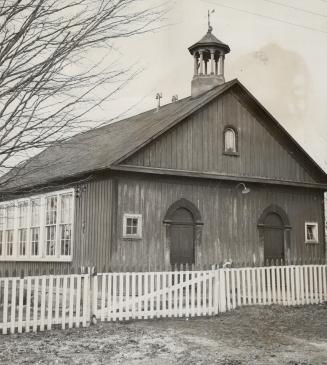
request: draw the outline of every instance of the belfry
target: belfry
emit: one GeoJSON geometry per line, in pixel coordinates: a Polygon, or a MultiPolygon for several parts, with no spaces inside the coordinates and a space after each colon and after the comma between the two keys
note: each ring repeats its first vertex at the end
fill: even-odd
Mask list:
{"type": "Polygon", "coordinates": [[[210,24],[210,18],[208,12],[208,30],[206,35],[199,41],[188,48],[189,51],[194,58],[194,74],[191,86],[191,93],[192,97],[196,97],[201,94],[225,82],[224,71],[224,65],[225,55],[230,52],[229,46],[216,38],[212,33],[213,28],[210,24]]]}

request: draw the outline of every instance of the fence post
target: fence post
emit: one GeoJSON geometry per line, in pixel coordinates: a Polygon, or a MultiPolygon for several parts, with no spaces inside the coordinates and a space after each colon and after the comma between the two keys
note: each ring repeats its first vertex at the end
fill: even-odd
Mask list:
{"type": "Polygon", "coordinates": [[[219,292],[220,312],[226,312],[226,299],[225,280],[225,270],[223,269],[218,269],[219,273],[219,292]]]}
{"type": "Polygon", "coordinates": [[[95,324],[97,319],[97,313],[98,315],[97,306],[98,286],[98,279],[96,271],[94,267],[92,268],[88,268],[88,272],[90,276],[90,319],[91,323],[95,324]]]}

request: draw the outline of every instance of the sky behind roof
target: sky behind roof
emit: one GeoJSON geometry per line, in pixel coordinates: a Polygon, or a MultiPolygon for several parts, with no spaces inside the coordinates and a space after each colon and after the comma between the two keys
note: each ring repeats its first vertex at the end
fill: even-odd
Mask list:
{"type": "Polygon", "coordinates": [[[116,115],[127,111],[126,116],[156,107],[155,93],[162,91],[164,104],[170,102],[173,95],[177,95],[181,98],[189,96],[193,71],[193,60],[187,49],[191,45],[202,38],[207,30],[207,9],[214,9],[211,19],[214,36],[230,46],[232,52],[225,57],[226,80],[238,78],[253,94],[278,120],[317,162],[327,171],[327,95],[326,91],[327,71],[327,0],[207,0],[178,0],[169,2],[170,10],[167,16],[166,26],[158,31],[118,42],[119,62],[124,65],[137,63],[136,67],[145,69],[119,93],[111,103],[106,104],[100,113],[109,119],[116,115]]]}

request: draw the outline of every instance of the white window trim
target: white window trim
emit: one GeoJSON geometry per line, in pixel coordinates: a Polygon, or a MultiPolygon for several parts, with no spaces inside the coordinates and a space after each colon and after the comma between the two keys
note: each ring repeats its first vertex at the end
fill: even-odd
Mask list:
{"type": "Polygon", "coordinates": [[[128,239],[141,239],[142,237],[142,215],[140,214],[133,214],[125,213],[123,217],[123,238],[128,239]],[[127,231],[127,219],[130,218],[134,218],[138,219],[137,229],[137,233],[135,234],[128,234],[127,231]]]}
{"type": "Polygon", "coordinates": [[[305,222],[305,243],[319,243],[319,236],[318,223],[316,222],[305,222]],[[308,240],[307,237],[307,227],[309,226],[314,226],[314,231],[316,232],[316,236],[315,239],[311,240],[308,240]]]}
{"type": "Polygon", "coordinates": [[[71,262],[73,255],[74,232],[75,200],[74,188],[55,191],[43,194],[35,195],[19,199],[1,202],[0,205],[4,207],[13,203],[15,207],[14,217],[15,215],[14,228],[14,255],[10,256],[7,255],[6,229],[7,227],[6,219],[4,219],[3,238],[2,249],[3,253],[0,257],[0,261],[8,261],[41,262],[71,262]],[[72,193],[71,232],[71,246],[70,255],[61,255],[61,247],[59,227],[60,213],[59,206],[57,203],[56,244],[56,256],[46,256],[45,218],[46,212],[45,202],[47,197],[56,195],[60,202],[60,196],[64,194],[68,194],[72,193]],[[31,207],[30,200],[40,198],[40,220],[39,225],[40,229],[39,240],[39,255],[35,256],[31,256],[31,242],[32,238],[31,231],[31,207]],[[29,201],[27,215],[28,227],[26,247],[27,253],[24,257],[19,255],[18,229],[18,222],[19,212],[18,210],[19,202],[29,201]]]}

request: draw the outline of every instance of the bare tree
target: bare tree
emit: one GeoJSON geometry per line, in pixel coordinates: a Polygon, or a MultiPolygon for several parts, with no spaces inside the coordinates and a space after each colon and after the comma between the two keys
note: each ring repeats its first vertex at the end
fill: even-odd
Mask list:
{"type": "Polygon", "coordinates": [[[1,0],[0,5],[0,174],[7,172],[12,166],[32,153],[61,141],[80,130],[81,126],[87,125],[89,112],[106,100],[126,82],[133,74],[126,75],[126,70],[103,61],[104,50],[112,52],[114,39],[140,34],[155,29],[164,12],[162,8],[154,7],[149,8],[149,0],[1,0]],[[102,93],[107,87],[108,93],[102,93]],[[95,53],[102,56],[94,57],[95,53]]]}

